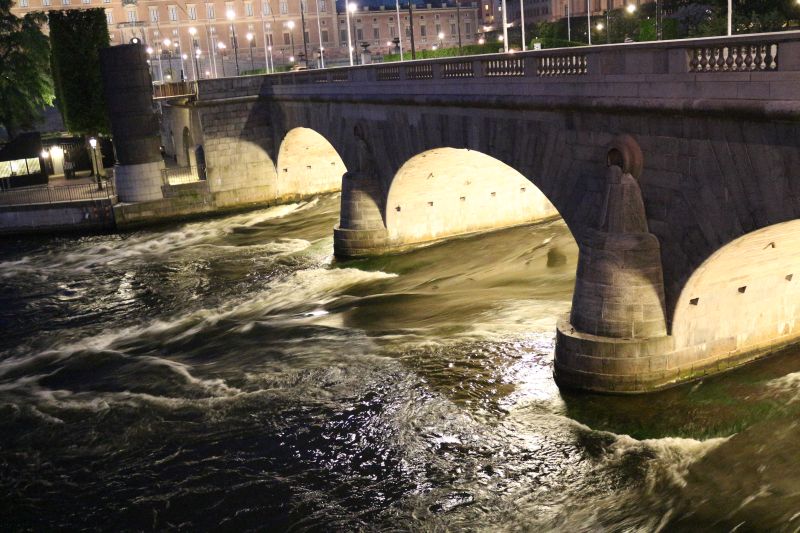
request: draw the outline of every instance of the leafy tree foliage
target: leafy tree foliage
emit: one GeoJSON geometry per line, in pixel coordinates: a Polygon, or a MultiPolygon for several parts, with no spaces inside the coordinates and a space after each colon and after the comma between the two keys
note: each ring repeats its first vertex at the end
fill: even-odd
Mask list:
{"type": "Polygon", "coordinates": [[[42,13],[32,13],[20,18],[10,13],[13,4],[11,0],[0,0],[0,123],[13,138],[20,129],[32,128],[41,117],[43,108],[53,101],[53,86],[49,70],[49,60],[50,50],[48,38],[41,32],[41,26],[45,19],[42,13]]]}
{"type": "Polygon", "coordinates": [[[89,134],[104,133],[108,131],[108,126],[100,67],[99,50],[109,46],[109,36],[104,10],[100,9],[75,10],[49,11],[50,30],[52,45],[52,69],[55,86],[56,102],[61,112],[66,126],[72,133],[89,134]]]}

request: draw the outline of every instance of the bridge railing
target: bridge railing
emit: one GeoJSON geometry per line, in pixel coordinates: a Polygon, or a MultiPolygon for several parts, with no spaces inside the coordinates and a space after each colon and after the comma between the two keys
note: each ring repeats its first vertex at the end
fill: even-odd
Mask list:
{"type": "Polygon", "coordinates": [[[197,90],[195,82],[187,81],[177,81],[179,82],[174,82],[155,84],[153,86],[153,98],[157,100],[160,99],[195,96],[197,90]]]}
{"type": "Polygon", "coordinates": [[[197,87],[199,100],[267,95],[273,86],[306,86],[329,87],[334,93],[341,84],[358,83],[373,83],[377,84],[410,82],[424,84],[439,80],[465,79],[508,80],[531,78],[547,79],[562,78],[591,80],[604,76],[633,75],[703,75],[707,73],[745,73],[787,71],[800,71],[800,31],[756,34],[697,39],[604,45],[473,56],[468,56],[344,67],[200,81],[197,87]]]}
{"type": "Polygon", "coordinates": [[[91,200],[115,200],[116,194],[114,179],[100,181],[100,186],[97,182],[57,186],[38,186],[0,190],[0,206],[36,205],[41,204],[58,204],[91,200]]]}

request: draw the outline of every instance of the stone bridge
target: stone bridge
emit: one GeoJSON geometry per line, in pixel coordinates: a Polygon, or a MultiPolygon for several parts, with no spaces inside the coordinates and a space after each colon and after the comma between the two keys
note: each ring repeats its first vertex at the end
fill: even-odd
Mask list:
{"type": "Polygon", "coordinates": [[[635,392],[651,390],[730,368],[800,338],[800,32],[695,40],[603,46],[389,64],[201,81],[194,96],[173,101],[163,113],[180,158],[192,157],[185,143],[204,147],[209,188],[220,205],[248,200],[274,201],[342,187],[341,221],[334,231],[337,256],[366,256],[462,233],[562,216],[580,249],[572,311],[558,325],[554,373],[560,385],[600,391],[635,392]]]}

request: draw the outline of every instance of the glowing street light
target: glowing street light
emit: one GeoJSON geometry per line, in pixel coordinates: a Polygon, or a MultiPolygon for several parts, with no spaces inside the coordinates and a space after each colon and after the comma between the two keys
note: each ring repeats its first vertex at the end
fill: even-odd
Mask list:
{"type": "Polygon", "coordinates": [[[236,70],[237,76],[240,75],[240,70],[238,60],[238,44],[235,29],[234,21],[236,17],[235,13],[233,9],[228,9],[226,12],[226,17],[230,23],[229,26],[231,33],[232,45],[234,49],[235,57],[236,70]]]}
{"type": "Polygon", "coordinates": [[[251,70],[254,70],[253,55],[254,37],[253,33],[249,32],[246,35],[246,41],[247,39],[250,54],[251,68],[251,70]]]}
{"type": "Polygon", "coordinates": [[[634,14],[637,9],[636,5],[634,4],[629,4],[626,7],[626,11],[630,14],[634,14]]]}
{"type": "Polygon", "coordinates": [[[349,60],[350,66],[353,66],[353,49],[351,33],[351,29],[350,18],[352,13],[356,12],[357,8],[356,4],[352,2],[347,4],[347,15],[346,13],[347,29],[348,42],[349,60]]]}
{"type": "Polygon", "coordinates": [[[605,27],[603,23],[602,22],[598,22],[596,25],[597,32],[598,31],[602,31],[604,28],[605,27]]]}
{"type": "Polygon", "coordinates": [[[292,59],[289,61],[294,62],[293,56],[295,55],[295,49],[293,35],[293,31],[295,27],[295,22],[291,20],[286,23],[287,28],[290,30],[290,39],[292,50],[292,59]]]}
{"type": "Polygon", "coordinates": [[[172,53],[169,47],[172,43],[170,39],[168,38],[164,38],[162,42],[163,46],[166,47],[168,58],[169,65],[170,75],[165,78],[171,79],[172,67],[171,59],[172,57],[172,53]]]}
{"type": "Polygon", "coordinates": [[[200,70],[198,62],[199,55],[197,53],[199,49],[197,40],[196,39],[197,29],[194,27],[189,27],[188,31],[191,37],[192,48],[195,49],[194,68],[193,72],[195,80],[199,79],[200,75],[200,70]]]}
{"type": "Polygon", "coordinates": [[[225,76],[225,70],[224,66],[225,54],[226,45],[222,42],[218,40],[217,45],[217,46],[219,50],[222,57],[221,61],[223,74],[223,79],[225,76]]]}

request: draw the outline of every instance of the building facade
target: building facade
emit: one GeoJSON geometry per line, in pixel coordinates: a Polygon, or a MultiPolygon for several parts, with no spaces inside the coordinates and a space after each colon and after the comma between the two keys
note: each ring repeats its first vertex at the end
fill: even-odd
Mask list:
{"type": "MultiPolygon", "coordinates": [[[[182,0],[20,0],[11,11],[18,15],[32,11],[101,8],[105,10],[112,45],[129,43],[134,37],[146,44],[151,52],[152,75],[155,80],[170,80],[228,76],[248,70],[266,68],[268,64],[280,67],[307,60],[310,67],[320,64],[320,54],[327,66],[349,64],[347,24],[347,11],[343,0],[236,0],[186,1],[182,0]],[[307,43],[304,47],[303,27],[307,43]]],[[[419,4],[412,7],[416,49],[429,49],[435,46],[457,46],[459,34],[463,45],[475,43],[481,22],[478,3],[462,1],[457,3],[419,4]]],[[[408,3],[401,4],[399,25],[395,5],[367,4],[354,0],[355,9],[350,12],[350,42],[357,62],[361,53],[361,43],[368,43],[371,54],[394,53],[397,46],[391,41],[400,34],[404,51],[410,52],[410,27],[408,3]]]]}

